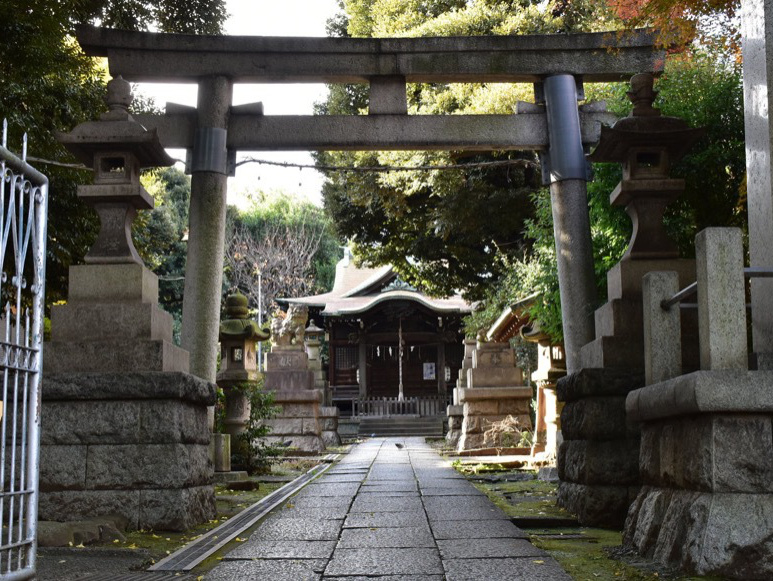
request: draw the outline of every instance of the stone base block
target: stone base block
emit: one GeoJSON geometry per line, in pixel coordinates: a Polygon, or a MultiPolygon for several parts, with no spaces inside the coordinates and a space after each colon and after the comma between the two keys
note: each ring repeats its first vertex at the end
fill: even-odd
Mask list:
{"type": "Polygon", "coordinates": [[[559,446],[558,461],[558,469],[561,480],[579,484],[596,485],[622,485],[626,486],[637,485],[639,480],[638,463],[639,440],[606,441],[566,440],[559,446]]]}
{"type": "Polygon", "coordinates": [[[635,498],[639,488],[620,485],[589,485],[562,481],[559,486],[557,504],[561,507],[576,515],[581,524],[587,526],[595,526],[620,530],[623,527],[628,509],[635,498]]]}
{"type": "Polygon", "coordinates": [[[563,437],[570,440],[580,439],[585,440],[601,440],[624,439],[628,437],[638,437],[638,425],[627,422],[625,410],[625,396],[610,396],[608,397],[590,397],[565,404],[561,413],[561,422],[563,437]]]}
{"type": "Polygon", "coordinates": [[[580,352],[582,367],[586,368],[644,368],[644,351],[642,340],[638,338],[615,336],[601,336],[583,346],[580,352]]]}
{"type": "Polygon", "coordinates": [[[78,342],[99,341],[105,339],[118,339],[123,341],[142,340],[157,340],[172,343],[172,316],[153,303],[109,303],[71,302],[63,305],[53,305],[52,310],[52,342],[78,342]]]}
{"type": "Polygon", "coordinates": [[[533,391],[528,387],[515,387],[513,388],[472,388],[459,390],[459,399],[463,406],[463,417],[460,434],[457,445],[457,451],[491,446],[491,442],[485,442],[485,432],[491,428],[493,423],[501,421],[512,415],[518,420],[518,427],[523,430],[532,430],[529,409],[533,391]]]}
{"type": "Polygon", "coordinates": [[[312,370],[281,370],[267,371],[265,375],[265,389],[278,392],[295,391],[303,391],[312,390],[314,386],[314,376],[312,370]]]}
{"type": "Polygon", "coordinates": [[[208,445],[192,444],[122,444],[63,446],[40,446],[40,490],[45,491],[72,490],[121,490],[177,488],[210,484],[213,470],[208,445]]]}
{"type": "Polygon", "coordinates": [[[214,516],[214,494],[211,485],[212,471],[208,443],[207,406],[215,403],[214,385],[188,374],[147,372],[127,374],[68,373],[45,375],[43,391],[40,476],[42,520],[84,520],[105,514],[117,513],[125,516],[134,527],[182,530],[196,525],[214,516]]]}
{"type": "Polygon", "coordinates": [[[182,531],[187,530],[214,517],[216,512],[213,486],[201,486],[178,489],[149,490],[80,490],[49,492],[40,492],[39,519],[64,522],[79,519],[92,518],[96,516],[119,514],[128,520],[129,528],[159,530],[182,531]]]}
{"type": "Polygon", "coordinates": [[[468,388],[476,388],[480,387],[485,388],[494,387],[505,388],[515,386],[523,385],[523,375],[521,369],[516,367],[484,367],[482,368],[472,368],[467,371],[467,384],[468,388]]]}
{"type": "Polygon", "coordinates": [[[613,396],[626,396],[629,392],[644,386],[644,370],[616,369],[590,368],[583,368],[558,380],[556,386],[558,400],[562,402],[571,402],[590,397],[613,396]]]}
{"type": "Polygon", "coordinates": [[[609,270],[607,276],[608,300],[625,298],[630,300],[640,298],[642,293],[642,279],[645,274],[654,271],[677,271],[679,278],[679,288],[683,288],[696,280],[695,265],[695,260],[689,259],[681,259],[639,260],[623,259],[609,270]]]}
{"type": "Polygon", "coordinates": [[[44,361],[44,373],[129,373],[149,371],[160,372],[178,372],[187,373],[189,369],[189,353],[169,341],[141,340],[128,341],[121,339],[106,339],[108,340],[69,342],[49,342],[45,344],[46,354],[44,361]]]}
{"type": "MultiPolygon", "coordinates": [[[[289,450],[293,449],[304,452],[312,452],[317,453],[325,450],[325,443],[322,436],[324,422],[321,421],[321,410],[325,406],[320,406],[323,396],[322,390],[312,389],[286,390],[275,392],[275,403],[281,407],[281,411],[277,417],[266,421],[267,425],[271,427],[271,436],[268,440],[289,450]]],[[[326,417],[332,421],[331,415],[326,417]]]]}
{"type": "Polygon", "coordinates": [[[141,264],[120,264],[73,265],[69,269],[69,278],[68,299],[69,303],[83,302],[90,303],[138,303],[158,303],[158,278],[154,273],[141,264]]]}
{"type": "Polygon", "coordinates": [[[635,548],[639,553],[666,565],[677,566],[686,571],[700,575],[716,575],[736,579],[773,579],[773,494],[713,493],[644,486],[631,508],[625,524],[624,543],[635,548]]]}
{"type": "Polygon", "coordinates": [[[334,406],[321,406],[319,409],[319,418],[320,428],[322,432],[321,436],[326,446],[338,446],[342,443],[341,438],[338,432],[339,414],[339,409],[334,406]]]}

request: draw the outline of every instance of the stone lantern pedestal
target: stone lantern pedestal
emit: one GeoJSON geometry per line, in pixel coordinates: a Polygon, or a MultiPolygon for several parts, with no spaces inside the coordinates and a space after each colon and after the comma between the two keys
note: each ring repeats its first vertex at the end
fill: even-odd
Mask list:
{"type": "MultiPolygon", "coordinates": [[[[695,280],[695,260],[680,259],[676,246],[667,236],[662,221],[664,209],[684,190],[684,181],[669,177],[670,165],[684,155],[703,132],[698,129],[690,129],[683,120],[662,116],[652,105],[656,96],[652,75],[644,74],[632,77],[629,96],[634,105],[632,115],[620,120],[611,128],[603,127],[599,144],[589,159],[593,161],[622,163],[623,179],[610,196],[611,203],[625,208],[633,223],[633,232],[626,255],[607,274],[608,302],[595,311],[595,339],[581,348],[582,369],[557,381],[558,399],[565,404],[561,416],[563,442],[559,447],[558,466],[561,482],[557,503],[578,515],[582,524],[621,527],[630,504],[639,489],[639,430],[626,419],[625,400],[628,393],[644,385],[644,357],[642,299],[642,277],[650,271],[676,271],[681,289],[695,280]]],[[[697,368],[697,318],[685,313],[683,321],[684,368],[697,368]]]]}
{"type": "Polygon", "coordinates": [[[457,444],[457,452],[486,446],[485,433],[494,422],[503,421],[509,414],[517,419],[519,428],[526,430],[532,430],[529,408],[532,396],[531,388],[523,385],[522,370],[516,366],[514,352],[508,343],[483,342],[479,340],[475,349],[472,353],[472,367],[467,370],[467,388],[457,388],[458,401],[463,408],[463,417],[460,435],[457,444]]]}
{"type": "Polygon", "coordinates": [[[271,322],[272,349],[266,358],[265,388],[274,392],[275,403],[283,409],[276,418],[266,421],[272,430],[269,440],[281,445],[289,451],[304,453],[316,453],[323,452],[326,446],[322,437],[321,406],[323,402],[323,390],[316,388],[314,374],[309,368],[309,358],[304,349],[305,328],[308,317],[307,308],[291,304],[285,317],[277,317],[271,322]]]}
{"type": "Polygon", "coordinates": [[[315,389],[322,390],[324,395],[323,401],[324,405],[320,406],[319,417],[322,438],[326,446],[340,446],[342,442],[338,430],[339,417],[340,413],[338,407],[331,404],[328,386],[322,366],[320,351],[321,341],[325,331],[315,325],[314,320],[310,320],[308,326],[305,330],[305,348],[309,363],[309,369],[313,372],[315,389]]]}
{"type": "Polygon", "coordinates": [[[78,196],[96,209],[102,223],[98,239],[86,257],[87,264],[70,267],[68,303],[52,307],[52,340],[45,345],[40,474],[40,520],[81,520],[115,512],[126,518],[131,528],[186,530],[215,516],[212,470],[208,449],[207,406],[215,404],[215,385],[188,374],[189,354],[172,343],[172,317],[158,307],[158,279],[143,265],[131,241],[131,224],[137,210],[151,208],[153,201],[139,183],[140,168],[169,165],[173,162],[164,152],[155,133],[148,132],[126,112],[131,99],[129,84],[119,78],[108,83],[108,111],[99,121],[82,124],[59,139],[80,160],[94,168],[94,185],[79,186],[78,196]]]}

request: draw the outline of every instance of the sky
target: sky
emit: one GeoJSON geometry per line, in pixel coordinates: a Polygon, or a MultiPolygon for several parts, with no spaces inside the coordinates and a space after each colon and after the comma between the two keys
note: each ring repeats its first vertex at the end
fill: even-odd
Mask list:
{"type": "MultiPolygon", "coordinates": [[[[284,36],[325,36],[325,23],[337,10],[337,0],[226,0],[229,17],[225,25],[225,33],[231,35],[284,36]]],[[[314,170],[279,168],[251,163],[237,167],[236,176],[228,179],[228,203],[246,209],[250,204],[248,194],[257,190],[268,192],[281,190],[308,200],[317,205],[321,205],[322,175],[314,170]]],[[[265,115],[312,115],[314,103],[326,99],[326,87],[321,84],[271,84],[257,85],[237,84],[234,88],[233,105],[262,101],[265,115]]],[[[192,106],[196,106],[196,86],[140,83],[137,91],[155,99],[157,105],[163,107],[167,101],[192,106]]],[[[297,163],[314,163],[308,152],[243,152],[236,160],[248,157],[297,163]]],[[[184,150],[169,150],[173,158],[184,159],[184,150]]]]}

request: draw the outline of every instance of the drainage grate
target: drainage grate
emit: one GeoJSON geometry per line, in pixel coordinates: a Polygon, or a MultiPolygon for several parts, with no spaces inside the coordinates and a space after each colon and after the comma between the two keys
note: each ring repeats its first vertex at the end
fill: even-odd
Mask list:
{"type": "MultiPolygon", "coordinates": [[[[150,567],[149,571],[189,571],[262,518],[292,495],[301,487],[329,468],[338,456],[337,454],[329,454],[322,459],[322,463],[316,466],[301,476],[275,491],[222,524],[150,567]]],[[[151,578],[146,578],[150,581],[156,581],[151,578]]]]}
{"type": "Polygon", "coordinates": [[[81,578],[78,581],[193,581],[196,579],[194,576],[177,572],[161,572],[140,571],[118,575],[117,577],[115,573],[106,574],[100,573],[81,578]]]}

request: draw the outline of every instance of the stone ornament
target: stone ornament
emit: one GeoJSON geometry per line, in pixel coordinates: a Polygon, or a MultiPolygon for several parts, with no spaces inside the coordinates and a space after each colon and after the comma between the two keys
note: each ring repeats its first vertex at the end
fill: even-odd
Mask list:
{"type": "Polygon", "coordinates": [[[304,305],[291,304],[286,313],[280,311],[273,319],[271,323],[271,328],[272,346],[279,347],[302,346],[304,342],[306,323],[308,319],[308,307],[304,305]]]}

